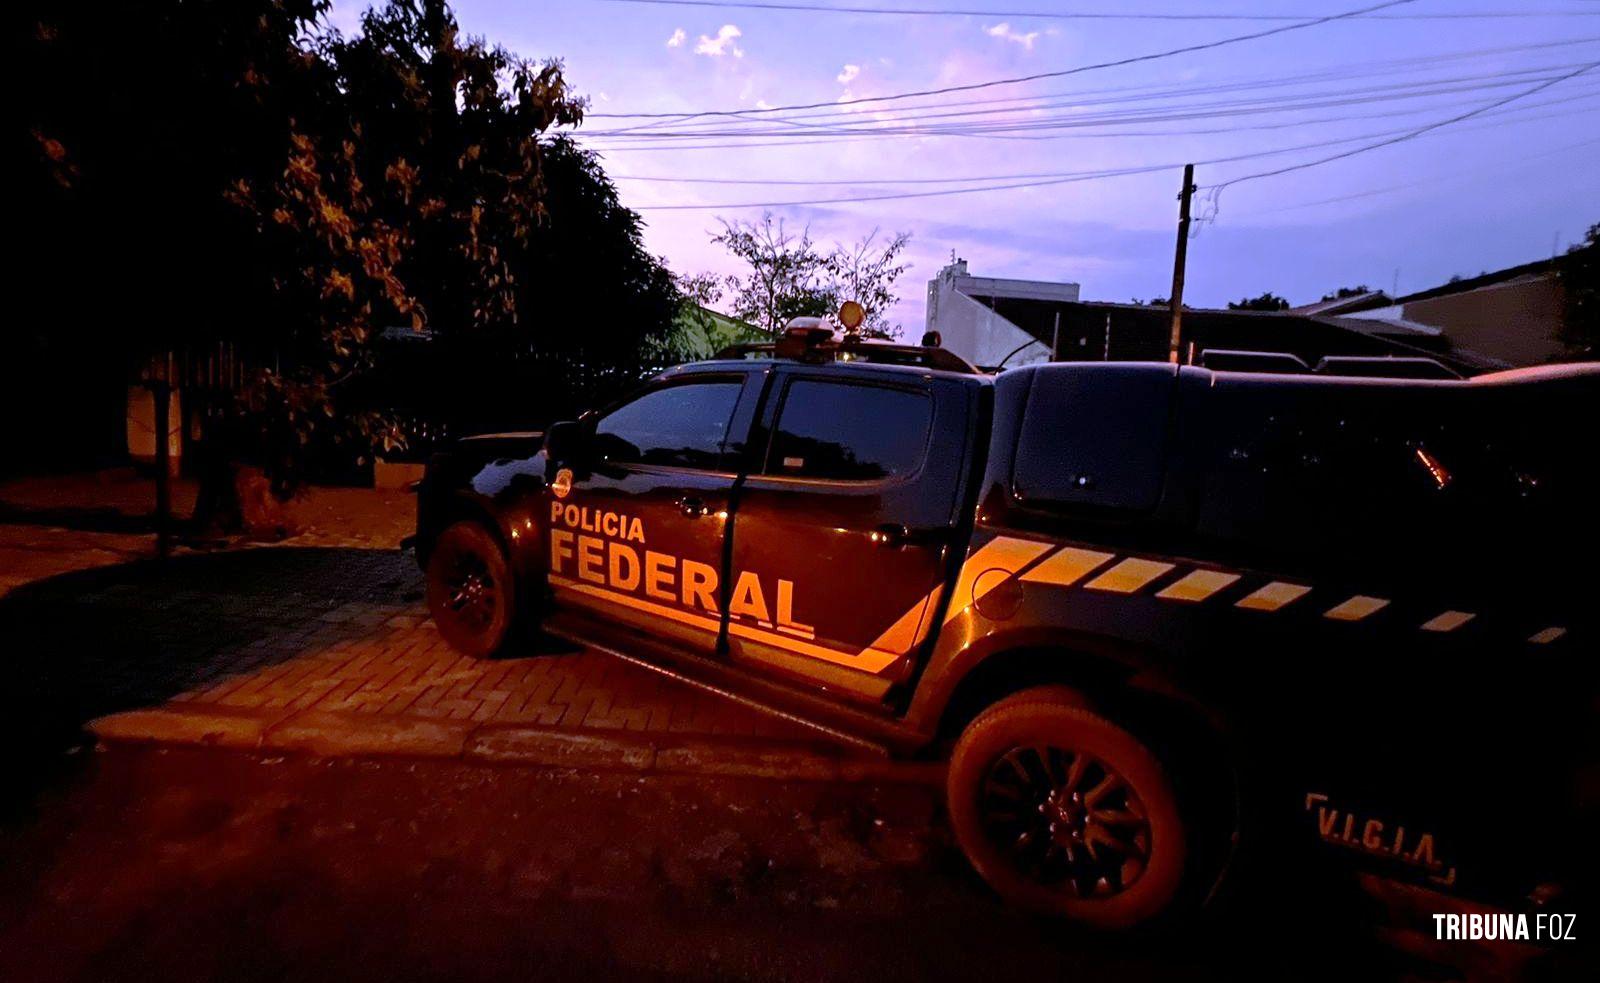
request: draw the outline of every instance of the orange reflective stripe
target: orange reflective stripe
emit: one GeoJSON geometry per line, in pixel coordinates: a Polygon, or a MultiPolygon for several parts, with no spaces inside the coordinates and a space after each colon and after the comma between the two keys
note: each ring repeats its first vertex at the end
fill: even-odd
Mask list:
{"type": "Polygon", "coordinates": [[[1241,575],[1214,570],[1195,570],[1155,595],[1160,598],[1192,602],[1201,601],[1239,580],[1241,575]]]}
{"type": "Polygon", "coordinates": [[[1451,610],[1441,613],[1420,626],[1422,630],[1433,632],[1449,632],[1458,628],[1474,618],[1475,614],[1451,610]]]}
{"type": "Polygon", "coordinates": [[[718,619],[710,618],[677,608],[645,600],[603,588],[550,574],[547,579],[551,585],[584,594],[716,633],[721,628],[718,619]]]}
{"type": "Polygon", "coordinates": [[[901,654],[908,651],[920,641],[927,608],[933,601],[937,593],[937,589],[921,599],[910,608],[875,640],[867,648],[901,654]]]}
{"type": "Polygon", "coordinates": [[[1113,558],[1114,554],[1065,546],[1022,575],[1022,581],[1064,586],[1070,586],[1087,574],[1113,558]]]}
{"type": "Polygon", "coordinates": [[[1275,581],[1265,585],[1236,603],[1237,607],[1253,610],[1266,611],[1275,611],[1299,599],[1312,589],[1308,586],[1279,581],[1275,581]]]}
{"type": "Polygon", "coordinates": [[[1389,605],[1389,600],[1361,595],[1356,595],[1325,612],[1324,616],[1332,620],[1351,621],[1361,620],[1389,605]]]}
{"type": "Polygon", "coordinates": [[[950,621],[1007,578],[985,578],[979,587],[979,577],[991,570],[999,570],[1011,575],[1051,548],[1049,543],[998,536],[967,558],[963,565],[945,620],[950,621]]]}
{"type": "Polygon", "coordinates": [[[1157,578],[1174,569],[1175,564],[1129,557],[1085,585],[1086,589],[1101,590],[1122,593],[1133,593],[1157,578]]]}
{"type": "MultiPolygon", "coordinates": [[[[870,673],[879,672],[899,657],[894,653],[869,648],[854,654],[831,649],[817,644],[736,622],[729,622],[730,634],[774,647],[870,673]]],[[[547,578],[553,586],[578,592],[629,608],[672,620],[714,633],[719,632],[720,622],[691,612],[557,576],[552,575],[547,578]]]]}

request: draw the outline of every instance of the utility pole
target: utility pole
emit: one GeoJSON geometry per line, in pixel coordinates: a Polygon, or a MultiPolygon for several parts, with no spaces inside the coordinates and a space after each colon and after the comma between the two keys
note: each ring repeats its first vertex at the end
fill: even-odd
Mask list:
{"type": "Polygon", "coordinates": [[[1181,361],[1181,330],[1183,291],[1185,275],[1187,243],[1189,233],[1191,198],[1196,189],[1193,182],[1194,164],[1186,164],[1184,170],[1183,185],[1179,196],[1180,206],[1171,297],[1171,330],[1169,360],[1173,365],[1181,361]]]}

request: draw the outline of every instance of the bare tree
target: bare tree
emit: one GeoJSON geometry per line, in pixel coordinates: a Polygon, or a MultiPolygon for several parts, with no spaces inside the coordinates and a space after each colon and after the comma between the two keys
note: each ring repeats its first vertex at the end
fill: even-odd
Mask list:
{"type": "Polygon", "coordinates": [[[898,232],[886,241],[879,239],[880,229],[875,229],[852,246],[837,245],[827,261],[836,296],[842,300],[854,300],[862,306],[867,316],[860,332],[868,337],[895,338],[900,334],[901,326],[888,324],[889,312],[898,299],[894,282],[911,267],[909,263],[900,262],[900,256],[912,237],[909,232],[898,232]]]}
{"type": "Polygon", "coordinates": [[[790,318],[798,316],[826,316],[835,307],[835,295],[830,278],[829,258],[818,252],[806,228],[796,235],[788,231],[783,220],[765,212],[759,221],[721,221],[722,232],[712,238],[749,267],[747,274],[729,276],[726,281],[735,316],[756,324],[772,335],[778,334],[790,318]]]}

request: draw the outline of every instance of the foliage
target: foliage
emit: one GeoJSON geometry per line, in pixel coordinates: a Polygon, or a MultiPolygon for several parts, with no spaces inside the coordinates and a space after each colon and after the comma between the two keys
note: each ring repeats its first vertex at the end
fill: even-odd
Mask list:
{"type": "Polygon", "coordinates": [[[759,221],[721,220],[722,231],[711,239],[744,263],[749,271],[719,280],[710,274],[698,274],[679,281],[686,294],[710,299],[696,301],[709,308],[727,292],[733,314],[775,336],[793,316],[831,316],[844,300],[856,300],[867,312],[862,333],[870,337],[891,338],[900,334],[900,326],[888,323],[888,313],[898,299],[894,284],[910,267],[900,259],[911,234],[903,231],[883,240],[877,228],[852,245],[837,243],[826,253],[810,238],[809,227],[793,234],[782,219],[765,212],[759,221]]]}
{"type": "Polygon", "coordinates": [[[1600,222],[1589,227],[1583,243],[1570,247],[1557,263],[1558,274],[1565,296],[1565,312],[1563,338],[1576,357],[1594,358],[1600,339],[1600,222]]]}
{"type": "Polygon", "coordinates": [[[703,308],[714,308],[722,298],[724,291],[722,278],[710,273],[691,274],[675,275],[674,282],[685,299],[703,308]]]}
{"type": "Polygon", "coordinates": [[[1228,302],[1228,310],[1263,311],[1269,312],[1287,310],[1290,306],[1289,301],[1270,292],[1266,292],[1256,298],[1245,298],[1238,302],[1228,302]]]}
{"type": "Polygon", "coordinates": [[[806,228],[796,235],[788,230],[783,219],[765,212],[759,221],[721,220],[722,232],[712,238],[748,267],[747,274],[727,276],[726,283],[734,316],[756,324],[771,335],[777,335],[791,318],[799,316],[826,316],[837,307],[836,294],[829,277],[829,258],[817,249],[806,228]]]}
{"type": "Polygon", "coordinates": [[[1325,294],[1320,298],[1321,302],[1328,302],[1360,296],[1372,292],[1371,288],[1364,284],[1351,287],[1342,287],[1333,292],[1325,294]]]}
{"type": "MultiPolygon", "coordinates": [[[[683,298],[665,265],[645,249],[640,215],[624,207],[594,154],[559,136],[544,147],[547,218],[533,230],[527,251],[520,257],[519,319],[514,332],[479,334],[480,364],[505,359],[525,367],[501,396],[518,404],[492,407],[500,427],[513,420],[535,425],[611,399],[672,362],[661,355],[683,298]]],[[[482,381],[468,378],[467,385],[477,388],[482,381]]]]}
{"type": "Polygon", "coordinates": [[[320,439],[337,446],[351,440],[363,453],[375,443],[389,451],[401,442],[390,424],[373,409],[338,405],[336,390],[343,383],[370,366],[375,318],[418,313],[418,305],[397,275],[397,266],[410,242],[408,233],[382,220],[358,171],[356,146],[348,138],[329,148],[305,133],[291,132],[291,150],[282,175],[264,190],[241,178],[228,193],[229,199],[254,218],[270,287],[264,296],[282,329],[274,333],[275,365],[262,367],[245,380],[232,413],[221,414],[208,438],[226,441],[233,455],[264,467],[279,495],[288,495],[303,477],[306,455],[301,449],[320,439]]]}
{"type": "Polygon", "coordinates": [[[899,261],[901,254],[910,241],[910,232],[899,232],[884,242],[877,242],[880,229],[876,229],[851,246],[838,245],[828,260],[828,268],[834,284],[834,294],[840,300],[854,300],[862,305],[866,316],[859,333],[867,337],[892,338],[899,336],[901,326],[888,324],[888,313],[898,299],[894,284],[910,265],[899,261]]]}
{"type": "Polygon", "coordinates": [[[135,0],[112,6],[38,1],[22,65],[39,89],[27,106],[29,144],[18,230],[33,248],[21,271],[40,285],[38,311],[24,307],[25,324],[72,325],[82,343],[118,362],[169,350],[206,352],[225,340],[250,353],[253,371],[226,405],[209,407],[206,441],[219,454],[268,466],[281,492],[292,487],[319,446],[343,443],[349,456],[394,443],[394,431],[376,412],[398,401],[373,346],[383,328],[404,325],[432,336],[425,370],[404,379],[399,401],[452,414],[463,427],[523,425],[570,411],[583,386],[622,386],[647,369],[653,339],[667,335],[681,296],[662,265],[643,250],[639,217],[622,207],[594,157],[547,131],[580,122],[583,105],[567,88],[558,62],[533,63],[459,31],[443,0],[394,0],[363,15],[361,30],[349,38],[322,27],[327,0],[135,0]],[[80,289],[86,271],[98,289],[80,289]]]}
{"type": "Polygon", "coordinates": [[[541,134],[551,127],[581,122],[583,103],[568,91],[559,62],[534,63],[479,38],[463,37],[443,0],[392,0],[363,14],[361,32],[349,40],[332,31],[318,39],[317,52],[336,74],[340,110],[328,125],[358,148],[351,162],[374,195],[377,214],[392,226],[409,230],[410,247],[397,265],[416,300],[410,322],[445,334],[499,328],[518,321],[518,256],[528,250],[535,228],[548,217],[541,134]]]}

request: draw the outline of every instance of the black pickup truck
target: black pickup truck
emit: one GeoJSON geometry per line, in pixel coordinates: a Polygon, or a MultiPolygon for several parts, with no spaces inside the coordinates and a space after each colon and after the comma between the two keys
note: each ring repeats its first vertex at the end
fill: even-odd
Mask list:
{"type": "Polygon", "coordinates": [[[1135,926],[1203,899],[1240,855],[1360,871],[1449,903],[1525,906],[1573,898],[1593,827],[1595,683],[1596,421],[1600,419],[1600,366],[1554,366],[1454,380],[1231,372],[1156,364],[1054,363],[985,375],[940,349],[841,343],[803,330],[780,343],[666,371],[628,399],[543,434],[471,438],[435,458],[419,488],[418,548],[438,629],[463,653],[506,654],[535,626],[763,703],[844,738],[908,755],[949,755],[948,813],[962,848],[984,879],[1011,901],[1099,927],[1135,926]]]}

